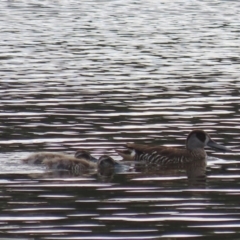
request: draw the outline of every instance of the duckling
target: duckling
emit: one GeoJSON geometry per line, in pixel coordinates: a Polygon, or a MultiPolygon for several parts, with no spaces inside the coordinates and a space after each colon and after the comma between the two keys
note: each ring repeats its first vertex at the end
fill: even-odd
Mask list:
{"type": "Polygon", "coordinates": [[[41,164],[45,165],[48,169],[59,170],[66,170],[72,172],[70,173],[78,174],[82,172],[83,171],[90,169],[112,169],[120,163],[115,162],[112,158],[106,155],[101,156],[98,160],[92,156],[91,155],[88,151],[84,150],[77,150],[74,156],[66,155],[68,154],[58,153],[44,152],[34,153],[30,155],[30,156],[22,160],[26,163],[37,164],[41,164]]]}

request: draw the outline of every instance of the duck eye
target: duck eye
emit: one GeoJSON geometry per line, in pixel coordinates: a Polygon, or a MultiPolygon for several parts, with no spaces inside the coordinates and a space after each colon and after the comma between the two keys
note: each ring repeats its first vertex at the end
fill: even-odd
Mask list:
{"type": "Polygon", "coordinates": [[[201,142],[205,142],[206,138],[206,135],[202,132],[198,132],[197,131],[196,136],[201,142]]]}

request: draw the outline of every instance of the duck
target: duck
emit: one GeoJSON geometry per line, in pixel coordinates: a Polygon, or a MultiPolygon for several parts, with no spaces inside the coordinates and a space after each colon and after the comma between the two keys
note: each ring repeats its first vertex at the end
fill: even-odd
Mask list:
{"type": "Polygon", "coordinates": [[[161,146],[152,146],[139,144],[129,143],[125,144],[126,150],[115,150],[124,160],[132,160],[143,163],[147,165],[158,165],[162,166],[169,165],[190,163],[196,161],[203,161],[207,159],[207,155],[204,149],[205,146],[208,146],[214,149],[219,150],[224,152],[228,152],[232,151],[232,150],[222,145],[218,144],[213,140],[211,139],[210,135],[203,130],[199,129],[193,129],[189,134],[186,140],[186,148],[171,147],[161,146]]]}
{"type": "Polygon", "coordinates": [[[74,154],[76,155],[72,156],[67,154],[50,152],[42,152],[34,153],[29,156],[25,159],[22,160],[26,163],[35,164],[41,164],[45,166],[49,169],[56,170],[66,170],[71,172],[75,174],[78,174],[83,171],[90,169],[96,169],[100,170],[107,169],[114,169],[114,167],[120,165],[116,161],[111,158],[110,156],[106,155],[101,156],[99,159],[94,158],[88,151],[84,150],[79,150],[74,154]]]}

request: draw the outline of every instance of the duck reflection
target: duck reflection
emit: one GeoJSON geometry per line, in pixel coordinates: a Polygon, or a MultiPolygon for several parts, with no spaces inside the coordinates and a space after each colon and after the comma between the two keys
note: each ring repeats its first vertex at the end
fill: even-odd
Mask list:
{"type": "Polygon", "coordinates": [[[134,170],[138,173],[138,177],[142,177],[147,179],[149,177],[179,177],[180,180],[182,176],[187,176],[189,186],[194,185],[194,186],[199,185],[205,185],[206,181],[206,161],[207,160],[204,159],[196,161],[186,164],[176,164],[164,166],[147,166],[143,164],[136,163],[134,170]]]}

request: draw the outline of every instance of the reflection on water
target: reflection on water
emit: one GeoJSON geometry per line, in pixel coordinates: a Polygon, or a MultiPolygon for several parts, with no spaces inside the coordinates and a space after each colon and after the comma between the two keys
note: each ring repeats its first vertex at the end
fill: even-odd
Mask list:
{"type": "Polygon", "coordinates": [[[239,22],[240,6],[238,1],[134,1],[130,0],[116,1],[40,1],[21,0],[17,1],[3,1],[0,11],[1,30],[0,35],[1,52],[0,57],[0,120],[1,124],[0,185],[1,210],[0,215],[0,238],[9,239],[175,239],[181,238],[202,239],[238,239],[240,222],[239,213],[239,131],[239,22]],[[52,151],[72,153],[79,148],[90,150],[96,158],[105,153],[120,161],[114,150],[127,142],[150,143],[174,146],[183,145],[187,135],[194,128],[203,128],[219,143],[232,148],[234,152],[226,154],[208,151],[209,157],[207,163],[201,162],[175,169],[146,169],[124,161],[125,168],[111,172],[90,171],[75,177],[67,172],[51,172],[40,166],[31,166],[20,163],[30,152],[43,151],[52,151]]]}

